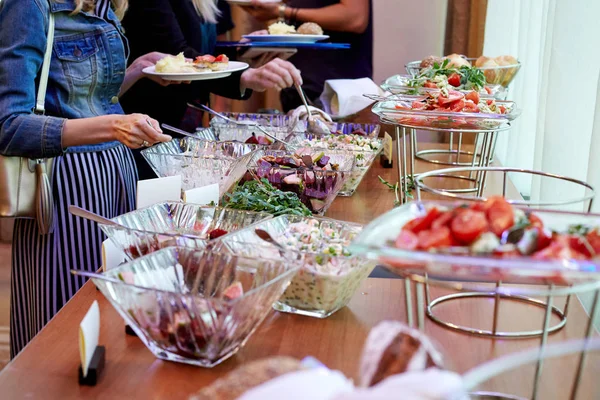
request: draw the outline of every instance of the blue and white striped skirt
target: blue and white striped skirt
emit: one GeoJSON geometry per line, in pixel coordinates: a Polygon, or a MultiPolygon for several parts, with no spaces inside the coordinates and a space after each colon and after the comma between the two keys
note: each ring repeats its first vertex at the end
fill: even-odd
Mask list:
{"type": "Polygon", "coordinates": [[[81,269],[95,272],[102,264],[102,243],[106,238],[96,223],[69,215],[68,205],[76,205],[108,218],[112,218],[135,209],[137,173],[134,160],[130,150],[122,145],[105,151],[86,153],[67,153],[55,159],[52,176],[55,207],[55,224],[53,234],[39,235],[35,220],[17,219],[14,229],[11,282],[11,358],[17,355],[25,346],[81,287],[85,282],[84,278],[71,275],[70,269],[81,269]]]}

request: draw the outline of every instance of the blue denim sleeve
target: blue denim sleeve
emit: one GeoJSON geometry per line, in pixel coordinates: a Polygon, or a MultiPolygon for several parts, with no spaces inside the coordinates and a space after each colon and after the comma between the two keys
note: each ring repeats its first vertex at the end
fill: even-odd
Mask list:
{"type": "Polygon", "coordinates": [[[39,2],[35,0],[2,0],[0,4],[0,154],[11,156],[22,156],[32,158],[44,158],[57,156],[63,153],[61,142],[62,129],[65,119],[54,117],[37,115],[33,113],[37,91],[36,79],[42,66],[47,40],[46,36],[48,21],[49,6],[47,2],[39,2]]]}

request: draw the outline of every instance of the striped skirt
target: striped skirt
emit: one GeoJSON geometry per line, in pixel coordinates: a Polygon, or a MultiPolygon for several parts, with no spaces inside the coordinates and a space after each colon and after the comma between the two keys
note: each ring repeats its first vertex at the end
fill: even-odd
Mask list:
{"type": "Polygon", "coordinates": [[[112,218],[134,209],[137,174],[133,157],[129,149],[122,145],[105,151],[85,153],[68,153],[55,159],[53,166],[53,191],[55,206],[55,222],[53,234],[39,235],[35,220],[17,219],[14,230],[11,282],[11,320],[10,325],[11,347],[11,358],[17,355],[23,348],[85,283],[85,278],[70,275],[71,268],[95,271],[102,265],[102,243],[106,238],[96,223],[72,216],[68,212],[69,205],[76,205],[108,218],[112,218]]]}

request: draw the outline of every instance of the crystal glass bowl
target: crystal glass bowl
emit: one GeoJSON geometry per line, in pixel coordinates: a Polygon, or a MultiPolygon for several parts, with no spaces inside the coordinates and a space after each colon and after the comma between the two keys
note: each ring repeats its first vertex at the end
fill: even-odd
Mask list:
{"type": "Polygon", "coordinates": [[[322,154],[330,158],[329,163],[338,164],[338,170],[323,170],[311,168],[292,168],[285,166],[275,166],[258,161],[261,157],[266,156],[282,157],[289,156],[290,152],[282,150],[266,150],[256,154],[257,161],[253,162],[250,168],[253,174],[260,178],[266,178],[275,187],[283,191],[295,192],[302,202],[314,213],[320,215],[324,214],[335,198],[345,183],[351,176],[355,167],[355,154],[341,150],[330,151],[321,149],[305,148],[300,154],[314,156],[322,154]]]}
{"type": "Polygon", "coordinates": [[[186,137],[181,139],[174,139],[169,142],[156,145],[141,152],[144,157],[158,176],[163,177],[182,175],[182,190],[188,190],[212,184],[219,183],[219,190],[221,195],[228,191],[244,174],[258,146],[244,143],[227,141],[221,142],[216,142],[186,137]]]}
{"type": "Polygon", "coordinates": [[[332,150],[341,150],[346,151],[354,155],[355,161],[355,165],[349,177],[345,182],[338,194],[340,196],[351,196],[355,191],[371,166],[376,157],[381,151],[383,147],[383,140],[376,137],[353,134],[340,134],[322,135],[305,132],[303,133],[295,133],[286,138],[287,142],[294,145],[298,148],[308,147],[316,149],[320,149],[326,153],[332,150]]]}
{"type": "Polygon", "coordinates": [[[157,358],[204,367],[213,367],[235,354],[247,341],[270,311],[273,304],[281,295],[298,269],[297,264],[281,258],[277,260],[260,257],[249,258],[213,250],[197,250],[186,248],[172,247],[154,253],[103,273],[111,281],[92,277],[94,283],[147,347],[157,358]]]}
{"type": "MultiPolygon", "coordinates": [[[[410,75],[395,75],[388,78],[381,84],[381,88],[386,91],[388,91],[393,94],[408,95],[425,95],[430,92],[435,92],[439,90],[438,88],[414,87],[409,85],[412,78],[410,75]]],[[[486,86],[489,91],[483,88],[479,91],[481,98],[494,98],[500,100],[506,100],[507,92],[506,88],[498,84],[486,84],[486,86]]],[[[471,90],[458,90],[464,94],[471,92],[471,90]]]]}
{"type": "Polygon", "coordinates": [[[255,229],[259,228],[269,232],[271,236],[289,250],[300,252],[301,268],[292,280],[290,285],[274,307],[276,310],[320,318],[326,318],[347,305],[359,286],[369,275],[375,267],[375,263],[362,256],[351,255],[344,250],[345,244],[349,244],[362,229],[361,225],[324,218],[284,215],[265,221],[223,237],[219,241],[234,254],[252,257],[261,255],[271,257],[283,257],[277,248],[259,238],[255,233],[255,229]]]}
{"type": "Polygon", "coordinates": [[[113,243],[132,259],[148,254],[163,248],[175,245],[200,249],[204,248],[208,240],[240,229],[255,223],[272,217],[269,213],[237,210],[219,207],[202,206],[188,203],[176,202],[165,202],[124,214],[112,220],[122,226],[99,224],[104,233],[111,239],[113,243]]]}
{"type": "MultiPolygon", "coordinates": [[[[240,122],[249,124],[256,123],[260,125],[271,134],[280,139],[284,139],[289,133],[293,129],[289,126],[291,118],[285,115],[269,114],[230,113],[223,113],[223,115],[240,122]]],[[[214,117],[210,123],[211,127],[219,140],[239,141],[244,142],[254,135],[256,137],[265,137],[264,133],[250,125],[241,125],[232,123],[218,117],[214,117]]],[[[267,140],[272,141],[272,139],[267,140]]]]}

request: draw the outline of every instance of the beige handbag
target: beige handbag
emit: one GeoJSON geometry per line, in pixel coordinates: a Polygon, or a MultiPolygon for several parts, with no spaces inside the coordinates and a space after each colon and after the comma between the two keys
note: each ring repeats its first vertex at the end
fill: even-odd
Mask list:
{"type": "MultiPolygon", "coordinates": [[[[52,167],[52,159],[30,159],[22,157],[9,157],[0,155],[0,217],[7,218],[33,218],[37,220],[40,233],[45,234],[53,231],[54,207],[50,174],[52,167]]],[[[50,12],[47,44],[41,74],[34,113],[43,115],[45,111],[44,106],[54,35],[54,15],[50,12]]]]}

